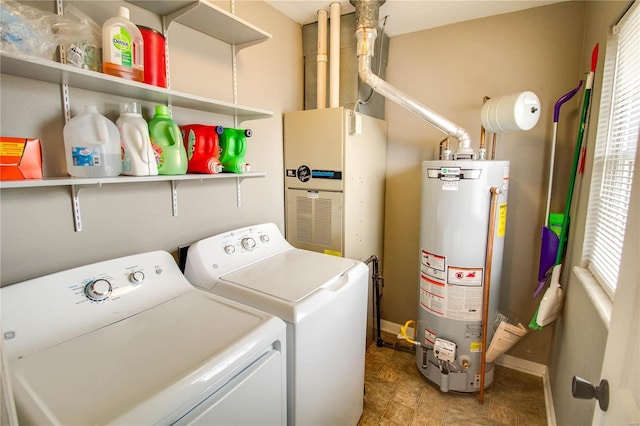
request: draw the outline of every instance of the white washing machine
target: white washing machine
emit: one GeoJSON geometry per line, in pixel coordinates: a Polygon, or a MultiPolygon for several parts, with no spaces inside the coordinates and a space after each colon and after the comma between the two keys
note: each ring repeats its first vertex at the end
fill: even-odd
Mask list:
{"type": "Polygon", "coordinates": [[[288,423],[298,426],[311,425],[356,425],[363,411],[364,374],[368,269],[362,262],[294,248],[286,241],[275,224],[259,224],[214,236],[194,243],[188,250],[185,272],[187,279],[196,286],[280,317],[287,323],[288,393],[288,423]]]}
{"type": "Polygon", "coordinates": [[[202,424],[213,425],[286,424],[286,328],[284,322],[273,316],[196,289],[187,282],[169,252],[157,251],[102,262],[34,279],[0,289],[3,348],[7,357],[20,424],[122,424],[202,424]]]}

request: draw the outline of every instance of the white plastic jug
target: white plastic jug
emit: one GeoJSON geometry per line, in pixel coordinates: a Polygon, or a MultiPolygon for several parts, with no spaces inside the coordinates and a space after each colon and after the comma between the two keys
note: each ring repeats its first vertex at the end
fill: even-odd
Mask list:
{"type": "Polygon", "coordinates": [[[134,176],[149,176],[158,175],[158,168],[152,145],[150,139],[148,125],[141,114],[140,104],[136,102],[127,102],[121,104],[121,113],[116,122],[117,127],[120,134],[120,140],[122,151],[122,174],[134,176]]]}
{"type": "Polygon", "coordinates": [[[122,171],[122,165],[120,149],[120,138],[116,125],[107,118],[99,113],[95,105],[87,105],[82,113],[73,118],[64,126],[63,133],[65,148],[67,168],[70,175],[76,177],[112,177],[120,175],[122,171]]]}

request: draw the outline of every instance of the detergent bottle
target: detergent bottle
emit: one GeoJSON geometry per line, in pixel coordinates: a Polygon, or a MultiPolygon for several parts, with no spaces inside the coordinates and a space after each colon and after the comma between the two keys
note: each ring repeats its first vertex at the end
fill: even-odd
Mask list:
{"type": "Polygon", "coordinates": [[[116,125],[107,118],[99,113],[96,106],[90,105],[84,107],[84,111],[67,122],[63,129],[63,135],[67,168],[70,175],[76,177],[112,177],[120,175],[122,171],[122,165],[120,149],[120,137],[116,125]]]}
{"type": "Polygon", "coordinates": [[[170,117],[167,105],[156,105],[155,110],[155,115],[149,123],[149,134],[155,153],[158,166],[158,173],[161,175],[182,175],[187,173],[188,161],[180,129],[174,121],[170,117]]]}
{"type": "Polygon", "coordinates": [[[102,67],[104,73],[136,81],[143,81],[144,75],[144,41],[141,33],[137,26],[129,20],[129,8],[120,6],[118,16],[108,19],[104,24],[102,28],[102,36],[103,62],[102,67]]]}
{"type": "Polygon", "coordinates": [[[222,172],[222,166],[219,160],[220,151],[219,142],[219,137],[224,131],[223,126],[212,126],[197,124],[180,126],[188,160],[188,173],[203,173],[214,174],[222,172]]]}
{"type": "Polygon", "coordinates": [[[121,104],[121,113],[116,122],[117,127],[120,134],[120,140],[122,152],[122,174],[134,176],[149,176],[158,175],[158,167],[152,145],[150,139],[148,126],[141,114],[140,104],[137,102],[126,102],[121,104]]]}
{"type": "Polygon", "coordinates": [[[251,168],[249,163],[245,160],[244,156],[246,152],[246,137],[250,137],[252,133],[250,129],[244,129],[224,128],[223,132],[220,136],[220,146],[221,150],[220,161],[223,167],[223,172],[240,173],[245,173],[250,172],[251,168]]]}

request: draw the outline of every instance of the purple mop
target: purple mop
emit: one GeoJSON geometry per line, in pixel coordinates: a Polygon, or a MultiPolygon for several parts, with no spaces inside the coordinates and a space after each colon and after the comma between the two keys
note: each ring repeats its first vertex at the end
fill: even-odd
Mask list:
{"type": "Polygon", "coordinates": [[[561,106],[575,95],[582,86],[583,81],[581,79],[576,88],[559,98],[554,107],[553,132],[552,138],[548,188],[547,195],[546,209],[544,219],[544,225],[542,228],[542,236],[538,278],[538,285],[535,290],[533,296],[535,298],[543,288],[550,270],[555,265],[559,243],[559,238],[557,234],[549,228],[549,218],[555,156],[555,148],[557,136],[557,132],[561,106]]]}

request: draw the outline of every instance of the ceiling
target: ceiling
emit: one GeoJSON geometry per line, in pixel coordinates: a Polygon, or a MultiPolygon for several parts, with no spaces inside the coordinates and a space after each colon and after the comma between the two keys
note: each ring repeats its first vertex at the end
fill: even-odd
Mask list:
{"type": "MultiPolygon", "coordinates": [[[[541,6],[559,2],[563,0],[423,0],[387,0],[381,7],[379,13],[380,20],[388,16],[385,28],[385,32],[389,37],[459,22],[541,6]]],[[[317,11],[321,9],[329,10],[329,5],[333,2],[339,2],[341,6],[341,14],[351,13],[355,10],[348,0],[265,0],[272,6],[300,24],[306,24],[317,22],[317,11]]]]}

